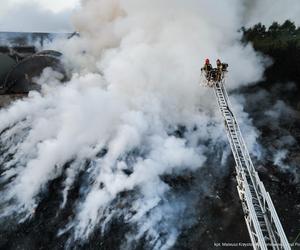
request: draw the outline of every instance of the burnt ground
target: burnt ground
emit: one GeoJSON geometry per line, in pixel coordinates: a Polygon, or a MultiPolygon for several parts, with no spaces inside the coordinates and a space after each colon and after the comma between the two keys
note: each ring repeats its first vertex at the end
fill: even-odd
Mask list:
{"type": "MultiPolygon", "coordinates": [[[[192,225],[182,231],[173,249],[177,250],[226,249],[240,249],[236,247],[221,247],[217,244],[228,243],[251,243],[248,234],[239,198],[237,193],[233,158],[229,158],[224,171],[220,171],[216,166],[220,159],[218,155],[215,160],[210,161],[207,166],[192,175],[178,176],[166,176],[162,177],[174,190],[184,188],[186,192],[199,197],[189,209],[196,210],[191,212],[196,219],[192,225]],[[210,187],[206,190],[202,189],[202,185],[210,187]]],[[[33,219],[22,224],[9,223],[0,229],[0,249],[11,250],[20,249],[24,250],[33,249],[45,250],[50,249],[64,249],[69,234],[57,237],[57,229],[63,227],[73,215],[72,208],[72,202],[78,198],[81,179],[79,178],[70,193],[70,201],[61,213],[57,213],[61,199],[57,195],[60,189],[63,178],[58,178],[50,183],[48,190],[37,209],[33,219]]],[[[300,207],[299,202],[300,192],[299,183],[295,183],[292,174],[284,173],[272,165],[267,171],[265,167],[259,167],[259,174],[271,196],[286,233],[290,242],[294,242],[299,232],[300,207]]],[[[110,226],[103,238],[96,233],[84,244],[80,243],[70,249],[107,250],[120,249],[126,233],[130,228],[121,221],[115,221],[110,226]]],[[[148,249],[142,240],[132,249],[148,249]]],[[[191,211],[187,211],[186,220],[191,211]]],[[[253,249],[250,247],[244,247],[242,249],[253,249]]],[[[291,249],[300,249],[295,247],[291,249]]]]}
{"type": "MultiPolygon", "coordinates": [[[[296,241],[300,244],[300,197],[299,168],[300,159],[299,150],[300,121],[297,117],[298,108],[297,87],[286,89],[286,83],[278,83],[271,85],[260,83],[252,87],[230,94],[235,95],[241,95],[245,97],[245,108],[253,120],[254,124],[261,133],[259,140],[265,150],[262,162],[253,159],[260,176],[271,196],[280,219],[289,241],[292,243],[296,241]],[[284,111],[278,118],[280,122],[275,124],[271,119],[264,119],[266,110],[271,110],[278,99],[282,100],[296,113],[292,116],[286,115],[284,111]],[[274,165],[271,155],[273,150],[286,148],[290,151],[284,163],[291,167],[286,170],[274,165]],[[267,95],[261,95],[264,105],[254,105],[252,97],[262,89],[266,91],[267,95]],[[297,142],[291,146],[281,145],[280,138],[288,135],[293,136],[297,142]]],[[[218,245],[224,243],[250,243],[248,233],[244,219],[241,204],[237,193],[233,158],[230,156],[223,170],[217,167],[222,157],[218,155],[215,159],[208,162],[206,167],[201,169],[195,173],[181,176],[162,176],[163,180],[171,186],[174,192],[179,189],[183,189],[186,193],[195,198],[183,217],[187,220],[194,219],[190,226],[183,229],[173,249],[178,250],[225,249],[240,249],[241,247],[223,247],[218,245]],[[203,190],[203,185],[209,188],[203,190]]],[[[62,198],[58,195],[63,179],[62,177],[51,182],[48,187],[48,192],[41,198],[41,202],[36,210],[35,217],[25,223],[19,224],[9,221],[0,228],[0,250],[31,250],[64,249],[69,235],[65,234],[59,237],[57,235],[57,228],[63,228],[72,217],[74,205],[72,201],[76,200],[80,194],[80,186],[81,178],[79,178],[70,193],[70,201],[62,212],[57,213],[62,198]]],[[[70,249],[107,250],[119,250],[130,227],[119,220],[111,224],[103,237],[96,233],[91,236],[88,242],[77,244],[70,249]]],[[[135,245],[132,249],[148,249],[146,244],[143,240],[135,245]]],[[[300,249],[299,245],[291,249],[300,249]]],[[[250,247],[244,247],[241,249],[253,249],[250,247]]]]}

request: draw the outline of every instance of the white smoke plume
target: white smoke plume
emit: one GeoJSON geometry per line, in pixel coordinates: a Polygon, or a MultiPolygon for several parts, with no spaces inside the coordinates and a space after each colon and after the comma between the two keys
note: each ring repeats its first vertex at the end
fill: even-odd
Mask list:
{"type": "MultiPolygon", "coordinates": [[[[193,172],[205,165],[208,156],[215,153],[213,146],[226,141],[223,125],[212,91],[199,86],[200,69],[204,58],[209,56],[213,61],[219,58],[229,63],[228,88],[234,88],[258,81],[263,73],[263,59],[249,46],[241,45],[238,31],[243,20],[243,4],[238,0],[223,1],[175,0],[88,0],[82,2],[82,9],[73,17],[74,25],[81,36],[68,41],[59,41],[52,46],[63,51],[65,63],[70,70],[71,80],[61,85],[56,74],[47,69],[39,80],[42,87],[42,93],[31,92],[28,98],[17,102],[7,109],[0,111],[1,151],[0,161],[2,165],[1,184],[5,186],[1,193],[2,203],[7,203],[6,209],[1,209],[2,218],[16,214],[23,220],[33,215],[51,180],[60,177],[64,179],[61,195],[61,210],[67,204],[69,191],[78,177],[83,174],[80,192],[80,196],[74,205],[74,216],[66,227],[60,229],[59,235],[71,231],[73,236],[69,243],[71,247],[75,240],[86,240],[95,229],[105,231],[111,220],[118,219],[133,226],[132,232],[128,232],[123,248],[129,248],[144,237],[152,249],[168,249],[173,245],[184,224],[177,219],[186,211],[186,204],[171,196],[171,188],[161,177],[167,174],[180,175],[186,171],[193,172]],[[174,135],[178,126],[186,127],[186,132],[180,137],[174,135]],[[119,198],[126,192],[126,198],[119,198]]],[[[246,139],[250,148],[254,147],[257,132],[251,129],[251,122],[239,105],[235,111],[245,119],[242,130],[250,131],[246,139]]]]}

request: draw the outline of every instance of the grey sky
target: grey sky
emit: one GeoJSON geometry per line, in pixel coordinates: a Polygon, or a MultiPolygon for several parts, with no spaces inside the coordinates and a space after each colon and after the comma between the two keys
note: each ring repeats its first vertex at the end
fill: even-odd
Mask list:
{"type": "Polygon", "coordinates": [[[15,5],[16,6],[23,3],[27,3],[31,4],[34,3],[36,4],[37,3],[42,6],[46,9],[48,9],[52,11],[57,12],[68,9],[72,9],[78,6],[79,4],[79,0],[68,0],[64,1],[60,0],[17,0],[0,0],[1,6],[1,10],[2,8],[2,4],[7,5],[11,5],[11,6],[15,5]]]}
{"type": "MultiPolygon", "coordinates": [[[[80,0],[0,0],[0,31],[33,32],[71,32],[75,30],[71,22],[72,11],[80,6],[80,0]]],[[[300,25],[300,7],[299,0],[278,0],[274,2],[273,0],[243,0],[245,8],[245,23],[241,23],[241,27],[243,25],[250,26],[258,22],[261,22],[269,26],[274,21],[283,22],[287,19],[290,19],[296,23],[296,25],[300,25]]]]}
{"type": "Polygon", "coordinates": [[[0,0],[0,31],[32,32],[39,32],[43,31],[52,32],[69,32],[74,30],[71,23],[70,18],[72,11],[79,6],[79,0],[66,0],[68,1],[55,0],[0,0]]]}

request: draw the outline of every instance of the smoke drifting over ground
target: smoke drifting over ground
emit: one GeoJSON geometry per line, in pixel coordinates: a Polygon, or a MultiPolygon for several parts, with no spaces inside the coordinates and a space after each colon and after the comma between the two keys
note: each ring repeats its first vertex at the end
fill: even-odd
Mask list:
{"type": "MultiPolygon", "coordinates": [[[[232,89],[259,80],[262,76],[264,61],[250,47],[241,45],[238,31],[243,19],[243,7],[239,0],[224,1],[138,0],[91,0],[83,2],[83,7],[74,17],[74,24],[81,36],[68,41],[58,41],[53,45],[64,52],[66,65],[70,68],[71,80],[63,85],[58,82],[59,75],[46,70],[39,81],[42,86],[42,93],[31,92],[29,97],[0,112],[1,175],[1,220],[25,220],[35,216],[35,211],[47,190],[49,182],[62,177],[61,191],[57,194],[61,200],[58,214],[71,203],[73,214],[66,225],[58,229],[58,235],[71,234],[67,247],[71,247],[78,241],[87,240],[94,230],[102,234],[114,219],[129,226],[122,249],[131,248],[143,239],[147,247],[155,249],[167,249],[173,246],[182,228],[191,225],[193,221],[183,221],[182,216],[191,208],[188,194],[184,190],[176,191],[162,176],[169,175],[177,176],[198,171],[207,164],[207,160],[216,154],[214,145],[221,145],[226,143],[222,121],[211,90],[199,87],[199,77],[202,60],[208,56],[213,60],[220,58],[229,63],[228,87],[232,89]],[[80,179],[78,199],[70,201],[69,192],[80,179]]],[[[247,132],[245,138],[251,151],[255,153],[255,143],[258,133],[252,127],[251,122],[241,106],[236,105],[236,113],[243,119],[242,130],[247,132]]],[[[224,156],[225,161],[229,151],[224,151],[224,156]]]]}

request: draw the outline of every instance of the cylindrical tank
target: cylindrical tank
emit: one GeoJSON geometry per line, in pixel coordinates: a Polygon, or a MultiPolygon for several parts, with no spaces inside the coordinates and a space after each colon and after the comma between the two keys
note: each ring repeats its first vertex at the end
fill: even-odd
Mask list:
{"type": "Polygon", "coordinates": [[[17,63],[15,60],[8,55],[4,54],[0,54],[0,93],[4,86],[5,79],[7,75],[17,63]]]}
{"type": "Polygon", "coordinates": [[[45,68],[50,67],[54,70],[62,73],[65,78],[66,74],[60,59],[61,53],[54,51],[42,51],[26,58],[14,66],[6,77],[4,84],[6,94],[17,94],[26,93],[32,90],[39,90],[41,87],[34,82],[34,78],[40,76],[45,68]]]}

